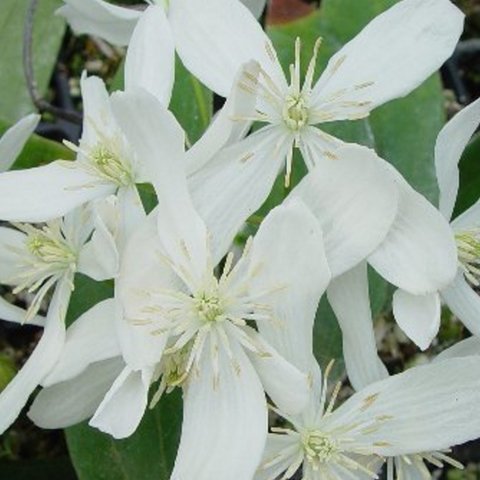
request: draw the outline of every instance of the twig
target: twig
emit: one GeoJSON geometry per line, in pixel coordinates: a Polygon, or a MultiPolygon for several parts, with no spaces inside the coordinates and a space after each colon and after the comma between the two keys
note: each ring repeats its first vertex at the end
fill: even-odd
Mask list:
{"type": "Polygon", "coordinates": [[[38,3],[38,0],[31,0],[27,12],[24,29],[23,48],[23,66],[28,90],[33,103],[40,112],[48,112],[58,117],[76,124],[82,124],[82,117],[78,112],[66,110],[53,106],[43,98],[38,89],[38,85],[35,78],[33,64],[33,30],[34,18],[38,3]]]}

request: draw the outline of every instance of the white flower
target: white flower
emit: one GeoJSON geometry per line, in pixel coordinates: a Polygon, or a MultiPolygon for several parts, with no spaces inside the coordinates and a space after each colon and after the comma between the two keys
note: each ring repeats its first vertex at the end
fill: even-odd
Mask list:
{"type": "Polygon", "coordinates": [[[0,394],[0,410],[2,414],[0,425],[1,432],[8,428],[18,415],[33,391],[52,369],[62,351],[65,335],[65,326],[64,321],[73,285],[75,272],[82,272],[100,279],[110,278],[110,271],[101,271],[96,259],[90,258],[92,250],[101,250],[103,257],[101,264],[107,265],[107,259],[112,257],[111,252],[102,243],[102,238],[94,235],[90,240],[93,227],[88,210],[83,208],[72,212],[63,219],[50,221],[45,226],[35,226],[24,224],[16,224],[16,229],[0,226],[0,259],[2,267],[0,271],[0,283],[14,287],[13,293],[25,291],[35,295],[26,314],[20,309],[10,309],[13,314],[10,320],[19,322],[28,321],[35,324],[44,323],[44,332],[32,355],[16,376],[0,394]],[[36,314],[49,290],[53,290],[53,295],[45,321],[39,322],[36,314]]]}
{"type": "Polygon", "coordinates": [[[423,461],[430,461],[436,465],[443,462],[460,465],[442,452],[448,451],[451,446],[477,438],[480,434],[480,423],[473,418],[479,397],[478,382],[479,356],[474,356],[440,361],[430,365],[412,368],[406,372],[376,382],[363,388],[334,411],[333,407],[340,384],[335,388],[330,402],[326,401],[326,379],[322,388],[318,382],[309,408],[300,416],[285,415],[279,410],[275,410],[287,420],[289,426],[272,429],[262,463],[255,476],[255,480],[291,479],[298,469],[302,470],[302,479],[309,480],[357,478],[361,479],[378,478],[377,472],[382,458],[389,457],[388,479],[393,480],[393,456],[397,466],[397,478],[412,480],[428,472],[423,461]]]}
{"type": "MultiPolygon", "coordinates": [[[[473,334],[480,335],[480,298],[474,289],[480,285],[480,201],[450,223],[456,241],[458,256],[458,273],[454,280],[431,294],[419,296],[398,289],[394,296],[394,312],[396,320],[407,335],[411,338],[423,349],[427,348],[437,333],[440,325],[441,298],[473,334]]],[[[480,122],[480,100],[477,100],[457,114],[442,130],[438,137],[435,150],[435,162],[440,191],[440,211],[447,221],[451,220],[459,185],[458,163],[465,147],[480,122]]]]}

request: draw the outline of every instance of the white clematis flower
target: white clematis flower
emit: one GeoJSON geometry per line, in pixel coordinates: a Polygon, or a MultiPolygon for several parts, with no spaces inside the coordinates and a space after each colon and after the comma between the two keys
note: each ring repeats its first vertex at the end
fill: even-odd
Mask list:
{"type": "MultiPolygon", "coordinates": [[[[473,334],[480,335],[480,298],[474,289],[480,285],[480,202],[478,202],[451,222],[451,228],[455,237],[458,254],[458,272],[455,279],[438,291],[427,295],[419,296],[400,290],[394,294],[394,314],[401,327],[422,349],[426,349],[436,335],[440,326],[441,298],[473,334]]],[[[451,220],[459,185],[459,175],[458,164],[464,149],[480,122],[480,100],[477,100],[460,112],[444,126],[438,137],[435,150],[435,162],[440,191],[440,211],[447,221],[451,220]]]]}
{"type": "MultiPolygon", "coordinates": [[[[370,303],[366,265],[362,264],[356,268],[334,280],[331,284],[328,291],[328,299],[336,315],[342,331],[344,358],[349,379],[353,387],[358,391],[370,385],[388,378],[389,374],[377,353],[370,303]]],[[[431,475],[426,466],[427,462],[439,467],[446,463],[458,468],[463,468],[461,464],[449,456],[450,451],[446,445],[440,450],[430,450],[424,449],[393,457],[387,458],[387,480],[404,480],[431,479],[431,475]]],[[[480,341],[476,336],[452,346],[433,359],[436,364],[451,359],[476,355],[480,355],[480,341]]]]}
{"type": "Polygon", "coordinates": [[[112,277],[109,270],[102,271],[90,256],[93,250],[102,251],[104,266],[107,258],[111,258],[111,253],[98,236],[91,237],[93,226],[88,209],[82,208],[72,212],[63,219],[50,221],[43,227],[24,224],[16,224],[16,229],[0,226],[0,260],[2,267],[0,271],[0,283],[14,287],[13,293],[25,291],[35,295],[25,317],[10,319],[16,321],[24,320],[39,324],[36,314],[48,292],[53,289],[53,295],[44,324],[44,332],[32,355],[16,376],[0,394],[0,410],[2,414],[0,425],[1,432],[8,428],[18,415],[33,391],[52,369],[62,350],[65,337],[65,326],[64,321],[73,285],[74,276],[77,271],[101,280],[112,277]]]}

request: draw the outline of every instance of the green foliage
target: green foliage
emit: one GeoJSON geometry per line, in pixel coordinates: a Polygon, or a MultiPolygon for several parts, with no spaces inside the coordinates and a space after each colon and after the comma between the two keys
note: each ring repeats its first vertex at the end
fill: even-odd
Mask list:
{"type": "Polygon", "coordinates": [[[4,389],[16,374],[16,369],[14,363],[11,359],[4,355],[0,355],[0,393],[4,389]]]}
{"type": "MultiPolygon", "coordinates": [[[[0,117],[9,122],[13,123],[23,116],[35,110],[30,98],[26,84],[22,60],[23,34],[28,0],[2,0],[0,12],[0,43],[3,47],[0,51],[0,89],[2,93],[0,101],[0,117]]],[[[53,15],[56,9],[62,4],[62,0],[43,0],[38,2],[33,34],[33,56],[35,77],[41,94],[45,94],[58,54],[59,49],[65,30],[65,25],[62,19],[53,15]]]]}

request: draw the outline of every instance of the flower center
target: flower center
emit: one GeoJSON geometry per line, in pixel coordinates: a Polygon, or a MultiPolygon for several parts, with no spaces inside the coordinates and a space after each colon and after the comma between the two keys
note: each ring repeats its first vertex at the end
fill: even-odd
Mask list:
{"type": "Polygon", "coordinates": [[[468,231],[460,232],[455,235],[457,246],[459,262],[466,278],[470,283],[476,287],[480,286],[480,228],[476,228],[468,231]]]}
{"type": "Polygon", "coordinates": [[[288,95],[285,100],[285,103],[283,109],[283,117],[284,121],[288,128],[295,132],[297,132],[301,129],[308,124],[309,111],[308,110],[307,103],[303,96],[301,94],[297,95],[288,95]]]}
{"type": "Polygon", "coordinates": [[[101,143],[97,143],[90,151],[88,156],[97,172],[101,176],[121,186],[127,186],[133,183],[133,175],[126,161],[123,160],[120,154],[113,148],[101,143]]]}
{"type": "Polygon", "coordinates": [[[302,441],[306,459],[314,465],[317,465],[325,463],[331,460],[336,455],[339,450],[338,444],[330,435],[316,430],[307,432],[304,435],[302,441]]]}
{"type": "Polygon", "coordinates": [[[210,323],[219,321],[223,319],[224,309],[221,300],[217,294],[209,294],[203,293],[199,295],[194,297],[194,307],[197,315],[200,320],[204,323],[210,323]]]}

